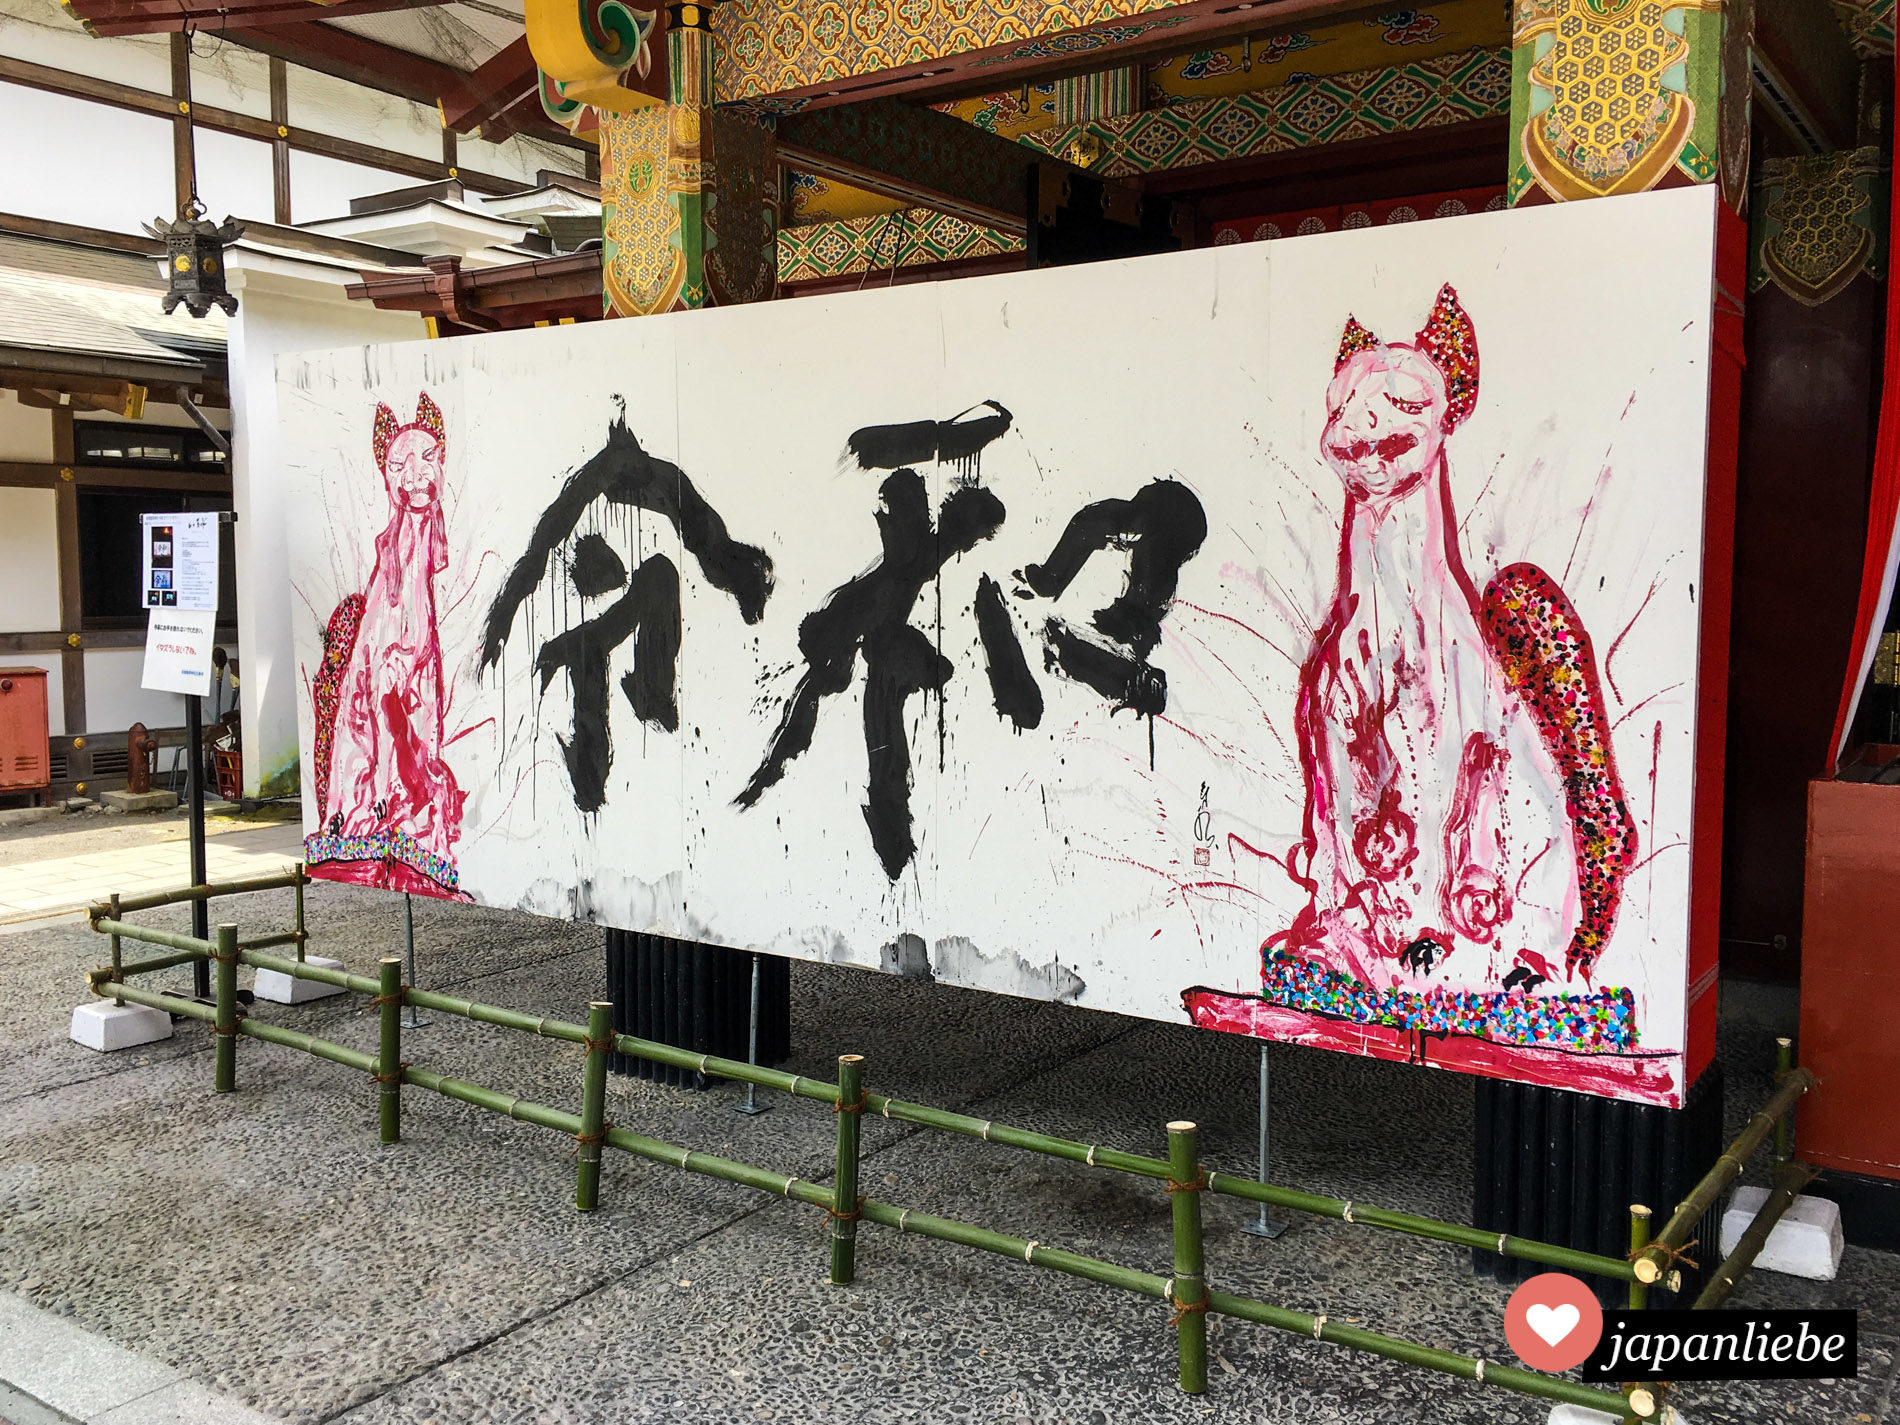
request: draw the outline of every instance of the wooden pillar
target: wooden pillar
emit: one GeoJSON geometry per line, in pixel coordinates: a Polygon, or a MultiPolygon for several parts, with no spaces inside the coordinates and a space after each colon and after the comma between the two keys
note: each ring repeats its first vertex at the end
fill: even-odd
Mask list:
{"type": "Polygon", "coordinates": [[[191,123],[190,38],[181,32],[170,34],[171,93],[175,108],[172,118],[173,154],[176,210],[182,213],[189,204],[195,192],[195,160],[191,123]]]}
{"type": "Polygon", "coordinates": [[[62,699],[66,733],[75,737],[87,731],[85,677],[83,643],[77,491],[72,469],[77,462],[73,414],[69,405],[52,409],[54,458],[61,476],[55,489],[56,545],[61,632],[66,636],[61,653],[62,699]]]}
{"type": "Polygon", "coordinates": [[[714,107],[712,7],[703,3],[676,3],[667,8],[668,103],[600,114],[604,309],[607,316],[632,316],[771,298],[776,283],[777,162],[772,131],[758,118],[714,107]]]}
{"type": "Polygon", "coordinates": [[[454,180],[459,178],[459,163],[458,136],[455,130],[445,126],[443,130],[442,149],[442,161],[447,179],[454,180]]]}
{"type": "Polygon", "coordinates": [[[287,85],[287,65],[283,59],[274,56],[269,59],[270,116],[277,135],[272,142],[273,220],[278,225],[289,226],[293,221],[291,188],[287,85]]]}
{"type": "Polygon", "coordinates": [[[1513,15],[1513,93],[1510,121],[1509,194],[1512,203],[1576,200],[1719,180],[1731,210],[1742,208],[1749,153],[1748,99],[1753,25],[1752,0],[1635,0],[1620,6],[1601,6],[1590,0],[1517,0],[1513,15]]]}

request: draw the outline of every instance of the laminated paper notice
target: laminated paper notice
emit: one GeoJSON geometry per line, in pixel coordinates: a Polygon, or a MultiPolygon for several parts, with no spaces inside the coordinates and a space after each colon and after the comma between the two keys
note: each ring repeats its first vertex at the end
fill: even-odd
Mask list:
{"type": "Polygon", "coordinates": [[[201,696],[210,692],[216,610],[185,610],[155,609],[150,612],[142,685],[145,689],[201,696]]]}

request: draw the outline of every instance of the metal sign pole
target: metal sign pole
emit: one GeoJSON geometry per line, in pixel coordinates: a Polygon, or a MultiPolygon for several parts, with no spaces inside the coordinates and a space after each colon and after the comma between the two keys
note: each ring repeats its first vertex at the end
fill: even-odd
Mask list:
{"type": "MultiPolygon", "coordinates": [[[[1264,1183],[1268,1177],[1269,1151],[1269,1077],[1268,1044],[1263,1041],[1260,1046],[1259,1071],[1259,1111],[1258,1132],[1259,1180],[1264,1183]]],[[[1243,1224],[1241,1230],[1248,1234],[1272,1240],[1280,1236],[1286,1229],[1287,1223],[1268,1218],[1266,1204],[1262,1203],[1256,1220],[1243,1224]]]]}
{"type": "MultiPolygon", "coordinates": [[[[188,771],[190,880],[194,887],[203,887],[208,881],[206,862],[204,742],[201,703],[197,694],[183,694],[186,704],[187,765],[188,771]]],[[[202,897],[192,901],[192,936],[200,941],[209,940],[208,902],[202,897]]],[[[200,999],[209,999],[211,992],[209,961],[201,957],[194,961],[194,995],[200,999]]]]}
{"type": "MultiPolygon", "coordinates": [[[[760,958],[756,953],[751,956],[750,1013],[748,1063],[754,1067],[758,1065],[758,1045],[760,1010],[760,958]]],[[[756,1084],[748,1083],[744,1101],[736,1106],[736,1111],[748,1115],[755,1115],[770,1111],[770,1105],[760,1105],[756,1100],[756,1084]]]]}
{"type": "MultiPolygon", "coordinates": [[[[412,895],[405,891],[404,900],[405,940],[405,979],[408,988],[417,988],[412,895]]],[[[430,1021],[421,1018],[413,1005],[405,1004],[405,1016],[402,1022],[402,1028],[412,1029],[426,1026],[430,1021]]]]}

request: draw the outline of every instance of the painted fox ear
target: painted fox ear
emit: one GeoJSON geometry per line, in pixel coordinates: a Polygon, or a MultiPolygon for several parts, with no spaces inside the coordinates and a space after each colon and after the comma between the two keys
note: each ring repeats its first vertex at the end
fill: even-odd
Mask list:
{"type": "Polygon", "coordinates": [[[445,436],[443,418],[439,408],[425,392],[421,392],[418,398],[415,425],[433,435],[438,442],[442,442],[445,436]]]}
{"type": "Polygon", "coordinates": [[[1355,353],[1380,345],[1378,338],[1366,328],[1357,322],[1356,318],[1349,315],[1342,336],[1335,363],[1335,375],[1355,353]]]}
{"type": "Polygon", "coordinates": [[[1464,421],[1475,407],[1479,386],[1479,354],[1473,324],[1460,304],[1455,289],[1448,283],[1442,286],[1425,327],[1417,334],[1416,345],[1441,371],[1447,384],[1447,407],[1444,425],[1447,433],[1464,421]]]}
{"type": "Polygon", "coordinates": [[[387,404],[379,403],[374,416],[372,435],[372,446],[375,459],[379,469],[386,467],[388,449],[398,431],[398,420],[387,404]]]}

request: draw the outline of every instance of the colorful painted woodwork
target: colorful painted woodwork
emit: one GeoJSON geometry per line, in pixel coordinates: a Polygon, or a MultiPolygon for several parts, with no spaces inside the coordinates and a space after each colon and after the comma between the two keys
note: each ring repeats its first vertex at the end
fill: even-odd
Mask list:
{"type": "Polygon", "coordinates": [[[1511,198],[1566,201],[1723,179],[1725,195],[1738,207],[1747,154],[1747,46],[1753,14],[1742,0],[1516,0],[1513,27],[1514,86],[1510,167],[1511,198]]]}
{"type": "Polygon", "coordinates": [[[1180,55],[1146,66],[1146,108],[1157,108],[1203,98],[1249,92],[1308,78],[1363,70],[1508,42],[1509,26],[1495,6],[1476,0],[1450,0],[1427,9],[1397,8],[1350,22],[1281,33],[1180,55]]]}
{"type": "Polygon", "coordinates": [[[1465,215],[1482,211],[1495,211],[1506,206],[1503,186],[1489,187],[1410,196],[1404,198],[1276,212],[1256,217],[1225,219],[1211,225],[1210,242],[1220,247],[1240,242],[1265,241],[1294,236],[1305,236],[1465,215]]]}
{"type": "Polygon", "coordinates": [[[631,316],[764,299],[771,295],[776,268],[777,157],[769,129],[752,115],[713,108],[710,12],[706,6],[682,4],[670,8],[667,36],[670,103],[601,115],[602,265],[603,306],[607,316],[631,316]]]}
{"type": "Polygon", "coordinates": [[[1855,49],[1863,58],[1891,55],[1895,47],[1894,0],[1832,0],[1833,8],[1855,49]]]}
{"type": "Polygon", "coordinates": [[[1750,291],[1758,291],[1770,283],[1806,306],[1818,306],[1842,292],[1863,272],[1878,280],[1884,277],[1884,237],[1880,220],[1885,194],[1878,146],[1823,155],[1766,160],[1759,167],[1751,208],[1750,291]]]}
{"type": "Polygon", "coordinates": [[[798,283],[1018,253],[1024,249],[1024,237],[977,225],[924,208],[911,208],[903,211],[846,221],[826,222],[786,228],[777,234],[778,280],[782,283],[798,283]]]}
{"type": "Polygon", "coordinates": [[[1020,43],[993,58],[998,62],[1112,48],[1181,18],[1168,15],[1076,34],[1084,27],[1179,7],[1176,0],[887,0],[730,0],[719,7],[718,87],[722,103],[752,99],[955,54],[1020,43]]]}
{"type": "Polygon", "coordinates": [[[656,97],[623,86],[622,77],[630,71],[638,77],[649,73],[654,62],[650,41],[658,19],[657,12],[612,0],[526,0],[524,19],[529,45],[542,76],[542,105],[549,115],[571,129],[578,120],[577,106],[585,105],[602,110],[623,112],[660,103],[656,97]]]}
{"type": "Polygon", "coordinates": [[[1512,90],[1509,52],[1482,48],[1400,65],[1283,85],[1258,92],[1192,101],[1154,111],[1045,129],[1025,136],[1024,143],[1053,154],[1067,153],[1080,135],[1091,135],[1103,144],[1102,156],[1091,168],[1106,177],[1128,176],[1490,117],[1507,112],[1512,90]]]}

